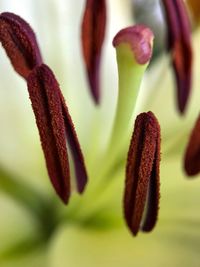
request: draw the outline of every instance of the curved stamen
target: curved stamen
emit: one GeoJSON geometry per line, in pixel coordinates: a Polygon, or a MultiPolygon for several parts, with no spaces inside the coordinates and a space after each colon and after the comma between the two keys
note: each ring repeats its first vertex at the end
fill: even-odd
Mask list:
{"type": "Polygon", "coordinates": [[[191,37],[191,33],[189,17],[183,0],[162,0],[163,5],[166,16],[168,32],[168,48],[171,53],[171,58],[175,76],[177,87],[177,96],[178,108],[181,113],[184,113],[188,102],[191,90],[192,68],[192,63],[193,57],[191,37]]]}
{"type": "Polygon", "coordinates": [[[137,117],[133,134],[128,154],[126,173],[126,177],[124,199],[124,213],[127,224],[133,234],[136,236],[141,226],[143,231],[151,231],[155,225],[157,220],[159,201],[159,175],[160,153],[160,129],[159,124],[155,116],[151,111],[147,113],[142,113],[137,117]],[[142,217],[144,213],[146,200],[147,202],[147,207],[146,216],[142,227],[141,225],[142,217]]]}
{"type": "Polygon", "coordinates": [[[100,81],[99,77],[100,73],[100,64],[103,44],[105,36],[106,20],[106,4],[105,0],[87,0],[83,17],[82,24],[82,34],[81,32],[83,54],[86,67],[87,74],[90,87],[91,93],[93,97],[96,104],[98,104],[100,100],[100,81]]]}
{"type": "Polygon", "coordinates": [[[190,136],[188,144],[186,149],[184,161],[184,168],[187,174],[187,175],[192,176],[197,175],[200,171],[200,115],[199,115],[190,136]]]}
{"type": "Polygon", "coordinates": [[[14,68],[17,73],[27,79],[30,72],[34,67],[40,65],[42,62],[42,58],[40,52],[35,35],[29,24],[20,17],[12,13],[6,12],[0,15],[0,40],[14,68]]]}

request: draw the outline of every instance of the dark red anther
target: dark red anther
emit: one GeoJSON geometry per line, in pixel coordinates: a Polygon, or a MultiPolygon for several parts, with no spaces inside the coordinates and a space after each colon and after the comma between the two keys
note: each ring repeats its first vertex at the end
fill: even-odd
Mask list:
{"type": "Polygon", "coordinates": [[[35,35],[29,24],[20,17],[12,13],[5,12],[0,15],[0,40],[16,72],[22,76],[26,79],[32,69],[36,66],[41,64],[42,60],[38,45],[36,39],[35,35]]]}
{"type": "Polygon", "coordinates": [[[27,80],[28,84],[28,89],[39,132],[48,172],[52,183],[57,193],[64,202],[67,203],[70,195],[70,174],[66,144],[68,141],[74,161],[78,190],[80,193],[83,191],[87,181],[87,175],[83,157],[77,137],[73,124],[66,105],[58,84],[54,75],[47,65],[42,65],[37,67],[32,71],[27,80]]]}
{"type": "Polygon", "coordinates": [[[187,147],[185,154],[184,163],[184,168],[188,176],[194,176],[200,173],[200,114],[197,120],[191,133],[187,147]]]}
{"type": "Polygon", "coordinates": [[[136,119],[135,126],[128,154],[126,173],[126,178],[124,198],[124,213],[127,224],[133,234],[136,235],[140,229],[147,232],[151,231],[154,227],[157,221],[159,205],[159,199],[160,195],[159,190],[160,185],[159,178],[160,154],[160,127],[155,115],[151,112],[146,113],[141,113],[136,119]],[[147,202],[145,215],[144,216],[145,205],[147,202]]]}
{"type": "Polygon", "coordinates": [[[162,0],[163,5],[166,16],[168,33],[168,48],[171,53],[172,63],[174,70],[177,86],[177,96],[178,108],[181,113],[185,112],[191,90],[192,68],[192,61],[193,57],[191,37],[191,30],[189,18],[187,9],[183,0],[162,0]]]}
{"type": "Polygon", "coordinates": [[[82,26],[82,47],[85,64],[89,83],[91,92],[95,102],[98,104],[100,100],[100,81],[99,77],[100,73],[100,66],[102,50],[102,46],[104,41],[106,24],[106,5],[105,0],[87,0],[83,17],[82,26]]]}

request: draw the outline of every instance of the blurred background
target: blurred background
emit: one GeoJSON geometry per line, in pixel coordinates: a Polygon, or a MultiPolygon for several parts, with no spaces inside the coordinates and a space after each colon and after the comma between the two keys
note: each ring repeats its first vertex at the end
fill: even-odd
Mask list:
{"type": "MultiPolygon", "coordinates": [[[[4,48],[0,49],[0,71],[1,75],[0,90],[0,217],[0,267],[36,267],[82,267],[117,266],[134,267],[182,266],[200,267],[200,216],[199,212],[200,200],[200,176],[190,180],[185,176],[182,166],[183,156],[190,132],[199,113],[200,93],[200,77],[199,73],[200,63],[200,32],[198,27],[200,7],[196,1],[188,1],[192,28],[192,39],[194,51],[193,88],[186,116],[182,117],[177,113],[175,94],[175,85],[169,55],[166,51],[166,26],[159,0],[108,0],[106,39],[104,45],[101,72],[102,104],[99,108],[95,107],[90,96],[82,56],[80,37],[80,28],[85,1],[81,0],[70,1],[62,0],[0,0],[0,12],[10,11],[17,14],[29,22],[36,34],[44,61],[54,71],[67,102],[88,166],[92,166],[94,160],[106,145],[111,129],[116,107],[118,75],[114,49],[112,43],[113,36],[122,28],[137,23],[147,24],[155,32],[155,42],[153,58],[144,79],[133,118],[141,111],[152,110],[160,121],[162,132],[161,195],[160,213],[158,225],[154,231],[148,235],[140,233],[137,238],[133,238],[124,224],[121,204],[124,179],[124,167],[118,171],[119,180],[114,191],[110,191],[101,208],[103,214],[104,207],[109,214],[110,226],[105,228],[85,227],[70,217],[54,226],[54,213],[67,213],[68,207],[63,207],[55,195],[48,178],[34,117],[29,99],[25,81],[15,73],[5,53],[4,48]],[[43,200],[51,205],[44,210],[39,207],[43,200]],[[38,221],[35,211],[39,211],[42,221],[38,221]],[[49,233],[46,228],[54,229],[49,233]]],[[[86,210],[96,198],[90,200],[82,210],[86,210]]]]}

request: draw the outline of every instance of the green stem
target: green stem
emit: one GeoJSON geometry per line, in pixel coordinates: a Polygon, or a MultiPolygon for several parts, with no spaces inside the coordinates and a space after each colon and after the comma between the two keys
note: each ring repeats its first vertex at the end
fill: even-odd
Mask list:
{"type": "Polygon", "coordinates": [[[117,107],[116,112],[112,133],[110,139],[109,149],[108,150],[110,154],[116,151],[117,149],[123,141],[124,132],[125,132],[129,125],[133,112],[136,102],[141,83],[144,72],[146,70],[147,64],[143,65],[139,65],[133,58],[132,51],[129,50],[121,51],[124,48],[121,48],[117,54],[118,67],[119,81],[119,90],[117,107]]]}

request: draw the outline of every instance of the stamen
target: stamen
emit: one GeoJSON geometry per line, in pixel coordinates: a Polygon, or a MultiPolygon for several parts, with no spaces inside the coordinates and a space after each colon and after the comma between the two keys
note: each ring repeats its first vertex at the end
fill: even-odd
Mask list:
{"type": "Polygon", "coordinates": [[[0,40],[16,72],[22,76],[26,79],[33,68],[38,65],[42,64],[42,59],[36,39],[35,35],[28,23],[18,16],[14,14],[6,12],[0,15],[0,40]]]}
{"type": "Polygon", "coordinates": [[[60,97],[62,105],[62,109],[65,126],[65,129],[67,137],[67,141],[73,158],[75,170],[77,185],[77,189],[79,193],[83,193],[84,190],[88,179],[87,177],[87,173],[84,161],[84,158],[81,149],[76,132],[70,115],[63,96],[60,90],[60,97]]]}
{"type": "Polygon", "coordinates": [[[146,113],[142,113],[137,117],[133,134],[128,154],[126,173],[126,178],[124,198],[124,213],[127,224],[133,234],[136,236],[141,226],[143,231],[151,231],[155,225],[157,220],[159,204],[159,175],[160,153],[160,127],[155,115],[151,112],[146,113]],[[147,200],[147,207],[146,216],[142,227],[141,225],[142,217],[144,213],[145,205],[147,200]]]}
{"type": "Polygon", "coordinates": [[[185,5],[183,0],[164,0],[162,1],[164,9],[166,16],[168,31],[168,48],[171,52],[172,59],[172,63],[176,80],[177,86],[177,96],[178,108],[181,113],[184,113],[189,99],[191,89],[192,67],[192,62],[193,54],[192,49],[191,34],[190,23],[188,13],[185,5]]]}
{"type": "Polygon", "coordinates": [[[98,104],[100,100],[100,81],[99,77],[100,73],[99,73],[101,58],[102,50],[102,46],[104,41],[106,24],[106,5],[105,0],[87,0],[83,17],[82,26],[82,44],[83,54],[85,62],[90,89],[95,102],[98,104]]]}
{"type": "Polygon", "coordinates": [[[67,204],[70,194],[70,176],[66,142],[66,135],[69,142],[74,160],[77,178],[78,188],[79,192],[82,192],[87,182],[87,176],[83,158],[73,124],[59,87],[54,75],[50,69],[45,65],[40,66],[35,68],[29,76],[27,81],[28,83],[28,89],[40,136],[41,142],[45,157],[48,172],[52,183],[56,191],[62,200],[67,204]]]}
{"type": "Polygon", "coordinates": [[[66,136],[74,160],[74,164],[77,182],[77,188],[80,194],[82,193],[87,182],[87,175],[83,157],[76,133],[63,96],[53,73],[47,66],[42,64],[42,58],[37,43],[35,35],[28,23],[18,16],[11,13],[2,13],[0,16],[0,40],[8,55],[15,70],[27,80],[29,93],[35,115],[44,154],[49,175],[53,185],[56,191],[63,201],[67,204],[70,194],[70,175],[69,166],[66,143],[66,136]]]}
{"type": "Polygon", "coordinates": [[[184,163],[184,168],[188,176],[193,176],[197,175],[200,171],[200,114],[191,133],[187,147],[185,154],[184,163]]]}

